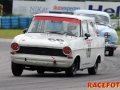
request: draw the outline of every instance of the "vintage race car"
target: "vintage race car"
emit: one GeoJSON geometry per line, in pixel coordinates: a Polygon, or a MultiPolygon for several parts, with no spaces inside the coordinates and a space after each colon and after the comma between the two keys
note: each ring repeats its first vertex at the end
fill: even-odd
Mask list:
{"type": "Polygon", "coordinates": [[[102,11],[88,10],[76,10],[75,12],[74,10],[74,15],[81,15],[90,17],[94,17],[95,19],[96,24],[97,24],[96,28],[97,28],[98,35],[104,37],[105,39],[105,54],[107,50],[109,53],[108,54],[109,56],[113,56],[114,54],[114,49],[115,51],[118,46],[117,43],[118,45],[118,36],[116,30],[111,27],[115,24],[114,23],[112,24],[110,20],[110,17],[108,13],[102,11]]]}
{"type": "Polygon", "coordinates": [[[77,71],[80,70],[88,69],[88,73],[91,74],[95,74],[97,73],[98,65],[104,58],[105,39],[102,37],[98,37],[96,33],[95,32],[95,24],[94,19],[88,17],[82,16],[71,15],[59,14],[38,14],[34,15],[31,23],[29,27],[29,28],[24,30],[24,34],[18,35],[14,38],[11,44],[11,66],[13,75],[17,76],[21,75],[24,69],[29,70],[36,70],[38,74],[42,74],[46,71],[51,71],[56,72],[65,71],[67,76],[75,76],[77,71]],[[88,28],[87,26],[88,23],[88,28]],[[87,32],[89,31],[90,33],[87,32]]]}

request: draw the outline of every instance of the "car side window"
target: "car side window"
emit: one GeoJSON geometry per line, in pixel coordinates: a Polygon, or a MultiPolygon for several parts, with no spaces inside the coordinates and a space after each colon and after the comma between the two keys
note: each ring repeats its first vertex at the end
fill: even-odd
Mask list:
{"type": "Polygon", "coordinates": [[[40,29],[42,22],[43,21],[33,21],[31,24],[29,30],[30,28],[30,32],[37,33],[35,32],[40,32],[41,27],[40,29]]]}
{"type": "Polygon", "coordinates": [[[78,29],[78,24],[70,22],[69,24],[68,22],[67,29],[67,34],[69,35],[78,36],[78,31],[79,27],[78,29]]]}
{"type": "Polygon", "coordinates": [[[94,26],[93,22],[88,22],[88,29],[91,36],[94,36],[95,35],[94,26]]]}
{"type": "Polygon", "coordinates": [[[85,36],[85,33],[88,33],[88,28],[87,21],[82,21],[81,27],[82,26],[83,35],[81,36],[85,36]]]}

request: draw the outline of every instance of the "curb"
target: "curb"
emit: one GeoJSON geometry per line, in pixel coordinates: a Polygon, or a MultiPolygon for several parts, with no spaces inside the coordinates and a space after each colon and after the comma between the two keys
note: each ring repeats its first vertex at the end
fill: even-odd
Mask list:
{"type": "Polygon", "coordinates": [[[7,42],[12,42],[13,39],[10,39],[0,38],[0,41],[7,42]]]}

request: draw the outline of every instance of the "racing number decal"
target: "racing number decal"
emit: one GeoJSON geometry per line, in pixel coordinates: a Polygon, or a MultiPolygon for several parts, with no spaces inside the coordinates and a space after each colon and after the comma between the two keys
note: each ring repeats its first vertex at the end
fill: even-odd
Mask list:
{"type": "Polygon", "coordinates": [[[64,42],[64,40],[60,39],[48,38],[48,40],[53,41],[55,41],[64,42]]]}
{"type": "Polygon", "coordinates": [[[87,58],[90,58],[91,54],[91,40],[87,39],[86,42],[88,44],[88,48],[86,50],[86,54],[87,58]]]}
{"type": "Polygon", "coordinates": [[[88,44],[88,47],[86,51],[87,58],[90,58],[91,54],[91,44],[88,44]]]}

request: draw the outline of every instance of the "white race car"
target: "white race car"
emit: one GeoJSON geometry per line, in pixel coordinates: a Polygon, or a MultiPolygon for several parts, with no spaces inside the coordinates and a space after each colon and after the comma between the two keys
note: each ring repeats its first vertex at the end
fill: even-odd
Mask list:
{"type": "Polygon", "coordinates": [[[38,74],[42,74],[46,71],[52,71],[54,72],[65,71],[67,76],[75,76],[77,71],[80,70],[88,69],[88,73],[93,75],[97,73],[98,67],[98,65],[104,58],[105,41],[104,37],[98,37],[95,32],[95,23],[94,19],[88,17],[82,16],[71,15],[59,14],[38,14],[34,15],[31,23],[29,27],[29,28],[24,30],[24,34],[18,35],[14,38],[11,44],[11,64],[12,72],[14,76],[20,76],[22,73],[24,69],[29,70],[36,70],[38,74]]]}

